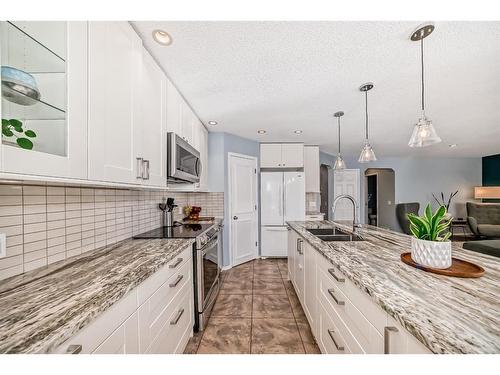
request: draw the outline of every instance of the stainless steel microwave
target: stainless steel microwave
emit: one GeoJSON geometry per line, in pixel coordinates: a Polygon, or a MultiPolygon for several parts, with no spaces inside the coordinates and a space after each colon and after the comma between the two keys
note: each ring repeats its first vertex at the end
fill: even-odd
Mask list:
{"type": "Polygon", "coordinates": [[[167,159],[167,180],[171,182],[181,183],[189,182],[194,183],[199,182],[200,178],[202,165],[200,159],[200,153],[180,136],[170,131],[167,135],[168,158],[167,159]]]}

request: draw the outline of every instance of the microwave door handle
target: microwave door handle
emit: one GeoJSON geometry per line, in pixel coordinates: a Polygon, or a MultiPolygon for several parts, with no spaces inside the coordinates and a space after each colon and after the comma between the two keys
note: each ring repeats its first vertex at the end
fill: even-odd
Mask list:
{"type": "Polygon", "coordinates": [[[200,177],[202,173],[202,170],[203,166],[200,159],[198,158],[196,162],[196,172],[198,177],[200,177]]]}

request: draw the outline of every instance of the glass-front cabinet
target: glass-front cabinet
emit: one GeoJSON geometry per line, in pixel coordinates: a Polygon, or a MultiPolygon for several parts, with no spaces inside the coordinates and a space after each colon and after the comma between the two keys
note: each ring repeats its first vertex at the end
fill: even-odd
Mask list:
{"type": "Polygon", "coordinates": [[[18,174],[73,178],[86,178],[87,98],[87,22],[37,21],[4,21],[0,23],[1,93],[1,105],[2,131],[1,154],[2,172],[18,174]]]}

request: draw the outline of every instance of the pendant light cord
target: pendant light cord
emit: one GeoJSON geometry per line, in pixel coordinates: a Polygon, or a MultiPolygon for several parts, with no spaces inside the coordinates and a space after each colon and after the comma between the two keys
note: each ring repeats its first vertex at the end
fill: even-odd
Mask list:
{"type": "Polygon", "coordinates": [[[341,143],[340,138],[341,135],[340,130],[340,117],[338,117],[338,139],[339,137],[338,142],[338,153],[340,156],[340,147],[341,143]]]}
{"type": "Polygon", "coordinates": [[[424,99],[424,51],[423,53],[424,43],[423,38],[419,41],[421,41],[421,106],[423,114],[425,112],[424,99]]]}
{"type": "Polygon", "coordinates": [[[366,140],[368,140],[368,110],[367,105],[368,107],[367,100],[367,91],[365,91],[365,128],[366,126],[365,130],[366,140]]]}

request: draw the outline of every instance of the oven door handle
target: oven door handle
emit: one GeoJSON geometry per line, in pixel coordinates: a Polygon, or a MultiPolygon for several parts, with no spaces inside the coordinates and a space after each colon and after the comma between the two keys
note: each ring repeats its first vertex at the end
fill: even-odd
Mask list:
{"type": "Polygon", "coordinates": [[[200,249],[202,255],[204,255],[216,245],[218,244],[218,235],[214,236],[216,237],[211,237],[213,238],[200,249]]]}

